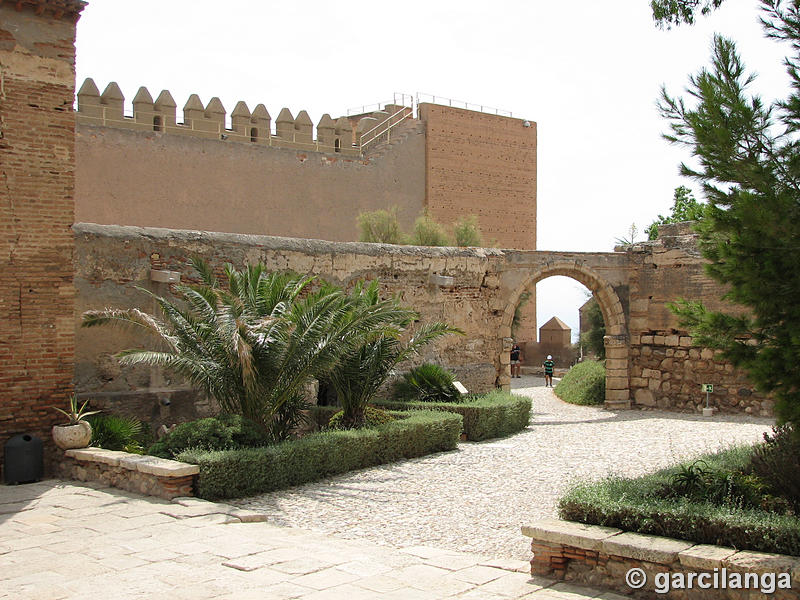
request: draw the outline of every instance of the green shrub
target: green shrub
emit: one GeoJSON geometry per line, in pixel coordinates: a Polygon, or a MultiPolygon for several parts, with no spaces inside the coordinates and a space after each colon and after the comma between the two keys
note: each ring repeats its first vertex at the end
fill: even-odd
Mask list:
{"type": "Polygon", "coordinates": [[[451,412],[461,415],[463,422],[463,432],[467,440],[478,441],[510,435],[526,428],[530,420],[531,402],[530,398],[519,396],[500,390],[494,390],[483,396],[471,398],[464,402],[452,403],[382,401],[378,405],[386,408],[400,410],[433,410],[451,412]]]}
{"type": "Polygon", "coordinates": [[[448,246],[452,245],[452,241],[442,225],[426,214],[417,218],[414,225],[413,233],[411,237],[411,244],[421,246],[448,246]]]}
{"type": "Polygon", "coordinates": [[[217,451],[188,450],[175,457],[179,460],[199,465],[200,471],[197,481],[198,497],[213,499],[240,497],[268,492],[317,480],[332,475],[407,458],[456,449],[462,424],[460,416],[447,413],[424,411],[416,411],[408,414],[398,413],[395,421],[370,429],[326,431],[261,448],[217,451]]]}
{"type": "Polygon", "coordinates": [[[111,450],[139,453],[143,452],[142,444],[144,435],[141,421],[134,417],[111,414],[107,415],[100,414],[91,416],[86,419],[90,424],[93,431],[90,446],[111,450]]]}
{"type": "Polygon", "coordinates": [[[165,458],[171,458],[188,449],[195,449],[208,451],[265,446],[269,443],[269,439],[265,432],[255,423],[237,415],[222,414],[216,417],[206,418],[178,425],[173,431],[147,449],[148,454],[165,458]]]}
{"type": "Polygon", "coordinates": [[[425,363],[403,374],[402,379],[396,382],[394,388],[394,394],[396,399],[407,402],[417,401],[422,402],[460,402],[464,399],[454,384],[455,377],[450,371],[438,365],[431,363],[425,363]]]}
{"type": "MultiPolygon", "coordinates": [[[[373,427],[385,424],[395,420],[395,419],[389,412],[369,406],[364,409],[364,422],[360,427],[373,427]]],[[[332,430],[341,430],[348,429],[342,423],[345,413],[341,410],[332,415],[325,426],[332,430]]]]}
{"type": "Polygon", "coordinates": [[[387,210],[379,210],[360,213],[357,218],[360,235],[359,236],[359,241],[366,242],[396,244],[403,244],[405,240],[404,236],[400,230],[397,215],[398,208],[394,206],[387,210]]]}
{"type": "Polygon", "coordinates": [[[454,235],[456,245],[460,247],[479,247],[483,245],[483,241],[478,224],[477,216],[473,215],[461,218],[454,224],[454,235]]]}
{"type": "Polygon", "coordinates": [[[565,402],[582,405],[602,405],[605,401],[605,366],[603,362],[593,361],[584,361],[573,366],[564,376],[554,388],[555,394],[565,402]]]}
{"type": "Polygon", "coordinates": [[[794,512],[800,516],[800,433],[791,423],[773,428],[773,435],[764,434],[765,442],[754,447],[750,468],[756,475],[768,485],[774,495],[784,498],[793,508],[794,512]]]}
{"type": "Polygon", "coordinates": [[[568,491],[559,502],[559,516],[563,519],[618,528],[629,531],[693,541],[698,543],[729,546],[737,548],[794,555],[800,554],[800,518],[756,508],[692,499],[685,496],[665,497],[664,490],[670,487],[691,464],[695,464],[686,489],[698,489],[697,479],[703,477],[696,472],[699,466],[704,472],[729,473],[741,473],[746,469],[752,455],[752,447],[744,446],[701,457],[702,462],[685,463],[638,478],[626,478],[612,477],[599,482],[578,484],[568,491]]]}

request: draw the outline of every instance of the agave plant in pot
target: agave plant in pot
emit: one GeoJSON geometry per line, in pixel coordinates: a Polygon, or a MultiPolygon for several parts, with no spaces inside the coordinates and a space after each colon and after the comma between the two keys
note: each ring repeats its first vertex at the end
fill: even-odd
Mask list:
{"type": "Polygon", "coordinates": [[[64,424],[54,425],[52,429],[52,436],[56,445],[63,450],[87,447],[91,439],[92,431],[90,424],[86,421],[83,418],[101,411],[86,411],[88,400],[79,407],[77,398],[74,394],[70,400],[68,411],[62,409],[54,406],[53,408],[64,415],[68,418],[68,422],[64,424]]]}

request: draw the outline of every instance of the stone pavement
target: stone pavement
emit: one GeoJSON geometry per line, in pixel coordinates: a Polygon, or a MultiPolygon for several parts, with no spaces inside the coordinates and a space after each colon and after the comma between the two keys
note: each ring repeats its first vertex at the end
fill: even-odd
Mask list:
{"type": "Polygon", "coordinates": [[[506,559],[494,560],[475,555],[422,546],[394,548],[361,541],[344,540],[295,528],[279,527],[259,520],[264,516],[227,505],[189,499],[168,502],[97,485],[51,480],[19,486],[0,486],[0,598],[33,600],[130,599],[135,598],[273,600],[300,598],[304,600],[347,599],[430,600],[448,598],[479,600],[540,600],[623,599],[617,595],[529,576],[527,562],[506,559]]]}

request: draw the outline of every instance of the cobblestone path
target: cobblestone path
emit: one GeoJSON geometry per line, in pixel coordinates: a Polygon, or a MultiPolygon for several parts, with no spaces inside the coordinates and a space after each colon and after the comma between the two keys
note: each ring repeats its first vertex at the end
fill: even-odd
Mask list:
{"type": "Polygon", "coordinates": [[[527,541],[520,533],[520,526],[539,518],[556,516],[556,501],[573,480],[598,479],[610,474],[640,475],[691,456],[742,442],[756,442],[771,425],[770,419],[736,416],[711,418],[660,411],[626,411],[615,413],[598,408],[569,405],[560,401],[540,380],[527,375],[515,381],[515,392],[533,398],[533,415],[527,430],[504,439],[477,443],[463,443],[454,451],[351,473],[300,487],[235,501],[237,505],[265,512],[270,522],[307,529],[352,539],[363,539],[396,547],[422,545],[490,556],[529,560],[527,541]]]}

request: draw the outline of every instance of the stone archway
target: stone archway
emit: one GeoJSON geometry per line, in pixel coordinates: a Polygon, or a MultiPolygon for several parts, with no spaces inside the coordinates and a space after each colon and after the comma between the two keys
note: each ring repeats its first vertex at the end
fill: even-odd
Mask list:
{"type": "MultiPolygon", "coordinates": [[[[511,325],[515,309],[523,293],[534,290],[537,283],[543,279],[553,276],[566,276],[579,282],[592,291],[603,315],[606,331],[604,342],[606,349],[606,395],[605,408],[618,409],[630,408],[629,369],[629,338],[624,308],[614,288],[591,268],[574,261],[564,262],[553,262],[535,267],[527,267],[514,269],[517,275],[523,275],[523,283],[514,287],[502,317],[501,336],[504,340],[511,338],[511,325]]],[[[510,385],[508,362],[508,349],[504,344],[500,353],[498,364],[498,382],[503,389],[509,389],[510,385]]]]}

